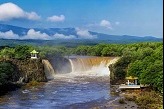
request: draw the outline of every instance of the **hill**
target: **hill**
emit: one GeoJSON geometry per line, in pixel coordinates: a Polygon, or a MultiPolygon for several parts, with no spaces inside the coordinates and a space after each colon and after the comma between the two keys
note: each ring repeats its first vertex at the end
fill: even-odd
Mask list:
{"type": "Polygon", "coordinates": [[[26,28],[15,26],[10,25],[0,24],[0,46],[6,45],[25,44],[47,45],[65,45],[69,46],[82,45],[86,44],[87,45],[94,45],[100,43],[125,43],[144,42],[151,42],[162,41],[162,38],[158,38],[151,36],[140,37],[140,36],[121,35],[112,35],[95,32],[83,30],[78,30],[74,28],[36,28],[30,29],[32,28],[26,28]],[[14,37],[17,36],[16,38],[14,37]]]}

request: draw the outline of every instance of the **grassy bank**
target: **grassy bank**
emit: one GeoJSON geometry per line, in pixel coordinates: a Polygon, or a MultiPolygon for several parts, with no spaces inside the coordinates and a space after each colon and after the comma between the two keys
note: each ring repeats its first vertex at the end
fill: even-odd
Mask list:
{"type": "Polygon", "coordinates": [[[121,96],[124,97],[120,99],[119,102],[121,104],[123,104],[129,101],[132,101],[136,103],[140,109],[163,109],[163,97],[161,93],[156,92],[152,90],[146,90],[142,91],[138,90],[129,90],[122,92],[121,96]]]}

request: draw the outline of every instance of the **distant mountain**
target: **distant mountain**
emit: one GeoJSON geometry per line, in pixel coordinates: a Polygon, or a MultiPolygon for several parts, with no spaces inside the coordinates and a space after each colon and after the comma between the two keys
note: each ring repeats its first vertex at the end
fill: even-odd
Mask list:
{"type": "Polygon", "coordinates": [[[93,44],[100,43],[104,43],[102,42],[109,43],[126,43],[139,42],[162,41],[162,38],[158,38],[151,36],[139,37],[139,36],[121,35],[110,35],[96,32],[88,31],[87,31],[89,35],[95,36],[95,38],[91,39],[87,39],[87,36],[83,38],[84,37],[80,37],[76,29],[74,28],[34,28],[33,27],[34,31],[38,32],[38,30],[40,34],[45,34],[51,37],[56,34],[60,34],[60,35],[69,37],[74,36],[74,38],[70,39],[61,39],[63,38],[58,39],[58,37],[56,40],[55,38],[48,41],[43,40],[39,39],[35,40],[31,39],[22,39],[10,40],[12,39],[7,40],[2,36],[6,34],[1,34],[10,31],[14,32],[12,33],[18,35],[20,38],[25,36],[31,28],[26,28],[14,26],[10,25],[0,24],[0,45],[2,45],[3,41],[8,42],[26,42],[30,41],[32,43],[36,43],[40,42],[48,44],[59,44],[63,43],[65,44],[70,42],[70,43],[74,42],[75,43],[82,43],[80,44],[87,43],[93,44]],[[55,43],[54,41],[55,40],[55,43]]]}
{"type": "Polygon", "coordinates": [[[75,28],[26,28],[15,26],[10,25],[0,24],[0,32],[6,32],[12,30],[13,32],[14,33],[20,36],[20,37],[26,35],[27,33],[30,29],[34,29],[36,31],[40,31],[42,33],[46,33],[46,34],[51,36],[57,33],[60,34],[66,35],[66,36],[70,35],[74,35],[77,36],[75,28]]]}
{"type": "Polygon", "coordinates": [[[15,26],[3,24],[0,24],[0,32],[6,32],[11,30],[16,34],[20,35],[21,36],[25,35],[28,31],[29,29],[15,26]]]}

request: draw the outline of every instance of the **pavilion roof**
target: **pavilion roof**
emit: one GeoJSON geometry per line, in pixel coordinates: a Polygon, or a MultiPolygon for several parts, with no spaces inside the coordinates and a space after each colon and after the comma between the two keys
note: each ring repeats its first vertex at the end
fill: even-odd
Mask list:
{"type": "Polygon", "coordinates": [[[34,50],[29,53],[34,54],[40,53],[35,50],[34,50]]]}
{"type": "Polygon", "coordinates": [[[128,80],[133,80],[138,79],[138,77],[134,77],[130,76],[125,78],[128,80]]]}

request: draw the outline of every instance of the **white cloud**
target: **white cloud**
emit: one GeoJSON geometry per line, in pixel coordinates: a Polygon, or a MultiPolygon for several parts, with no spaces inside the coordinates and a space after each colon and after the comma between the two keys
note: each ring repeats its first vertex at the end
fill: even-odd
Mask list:
{"type": "Polygon", "coordinates": [[[51,36],[47,35],[46,33],[42,33],[39,31],[35,31],[34,29],[30,29],[27,33],[26,35],[22,36],[20,36],[16,34],[14,34],[12,30],[6,31],[8,32],[0,32],[0,38],[7,39],[23,39],[21,40],[26,39],[35,39],[46,40],[61,39],[73,39],[77,37],[73,35],[67,35],[69,36],[66,35],[57,33],[51,36]]]}
{"type": "Polygon", "coordinates": [[[55,34],[54,34],[52,38],[55,39],[72,39],[77,38],[73,35],[71,35],[67,36],[63,34],[59,34],[57,33],[55,34]]]}
{"type": "Polygon", "coordinates": [[[39,20],[41,17],[36,14],[38,13],[32,12],[28,13],[27,11],[25,14],[25,17],[26,15],[27,19],[32,20],[39,20]]]}
{"type": "Polygon", "coordinates": [[[7,21],[8,20],[21,18],[31,20],[39,20],[40,18],[41,17],[36,14],[38,13],[32,12],[27,12],[22,9],[18,6],[17,5],[10,2],[11,3],[5,3],[0,5],[0,21],[7,21]]]}
{"type": "Polygon", "coordinates": [[[73,39],[77,37],[73,35],[67,35],[69,36],[66,35],[57,33],[51,36],[49,36],[49,35],[45,33],[41,33],[40,31],[35,31],[34,29],[30,29],[27,33],[26,35],[22,36],[20,36],[14,33],[13,32],[12,30],[6,31],[8,32],[0,32],[0,38],[7,39],[23,39],[21,40],[26,39],[35,39],[46,40],[61,39],[73,39]]]}
{"type": "MultiPolygon", "coordinates": [[[[20,36],[16,34],[11,30],[10,30],[6,32],[0,32],[0,38],[9,39],[22,39],[20,40],[27,39],[34,39],[47,40],[62,39],[76,39],[76,36],[74,35],[67,35],[56,33],[54,35],[50,36],[49,35],[45,33],[41,33],[40,31],[37,31],[33,29],[29,29],[31,30],[28,30],[27,34],[26,32],[24,36],[20,36]]],[[[95,35],[90,34],[88,30],[76,28],[77,36],[78,34],[79,38],[84,39],[93,39],[98,37],[95,35]]]]}
{"type": "MultiPolygon", "coordinates": [[[[93,23],[86,25],[86,27],[93,28],[103,28],[112,30],[113,28],[110,21],[106,20],[101,20],[100,22],[94,23],[93,23]]],[[[115,25],[117,23],[118,26],[119,24],[119,22],[116,22],[115,21],[115,25]]]]}
{"type": "Polygon", "coordinates": [[[108,29],[112,29],[111,23],[107,20],[103,20],[100,22],[100,26],[104,27],[108,29]]]}
{"type": "Polygon", "coordinates": [[[58,16],[54,15],[55,16],[49,17],[48,16],[47,21],[54,22],[63,22],[65,20],[65,16],[63,15],[58,16]]]}
{"type": "Polygon", "coordinates": [[[0,38],[9,39],[19,39],[19,37],[16,33],[15,35],[12,30],[10,30],[6,32],[0,32],[0,38]]]}
{"type": "Polygon", "coordinates": [[[39,31],[35,31],[34,29],[30,29],[27,33],[28,34],[24,36],[20,39],[36,39],[47,40],[60,39],[72,39],[76,37],[72,35],[66,36],[67,35],[57,33],[52,36],[47,35],[46,33],[42,33],[39,31]]]}
{"type": "Polygon", "coordinates": [[[20,39],[38,39],[47,40],[51,39],[50,36],[45,33],[41,33],[40,31],[35,31],[34,29],[30,29],[27,33],[28,34],[24,36],[20,39]]]}
{"type": "Polygon", "coordinates": [[[94,35],[90,34],[88,30],[76,28],[77,35],[81,38],[86,39],[91,39],[98,38],[94,35]]]}

